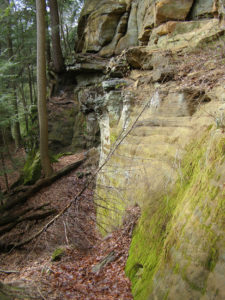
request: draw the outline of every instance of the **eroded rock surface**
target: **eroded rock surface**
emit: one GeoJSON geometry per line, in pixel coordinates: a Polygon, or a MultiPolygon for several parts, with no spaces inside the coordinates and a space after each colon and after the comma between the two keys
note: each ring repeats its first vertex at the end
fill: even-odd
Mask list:
{"type": "Polygon", "coordinates": [[[158,25],[167,21],[172,20],[185,20],[192,6],[193,2],[193,0],[159,0],[161,1],[157,1],[155,8],[155,24],[158,25]]]}
{"type": "MultiPolygon", "coordinates": [[[[207,30],[203,33],[203,27],[201,32],[195,33],[197,27],[200,28],[202,24],[201,19],[219,18],[217,24],[213,22],[213,27],[216,34],[221,31],[221,26],[224,27],[224,16],[225,10],[223,0],[157,0],[131,0],[127,1],[123,0],[119,1],[108,0],[100,1],[90,0],[85,2],[81,15],[78,27],[78,33],[79,39],[75,51],[84,53],[89,52],[99,53],[100,56],[110,57],[115,54],[119,54],[125,49],[135,46],[148,45],[153,46],[153,44],[158,45],[158,40],[162,35],[171,40],[176,41],[180,39],[180,34],[187,30],[193,34],[184,39],[188,42],[186,44],[182,43],[181,47],[196,47],[196,43],[207,38],[212,38],[212,34],[210,29],[210,25],[206,25],[207,30]],[[187,21],[193,21],[196,20],[189,25],[187,25],[187,21]],[[194,41],[197,36],[198,40],[194,41]]],[[[167,49],[167,45],[159,41],[159,48],[167,49]]]]}
{"type": "Polygon", "coordinates": [[[93,145],[98,137],[100,141],[100,165],[105,164],[98,175],[96,188],[97,220],[100,229],[110,231],[122,223],[126,208],[135,204],[141,206],[142,216],[134,232],[126,270],[127,274],[131,280],[134,299],[143,300],[147,299],[218,300],[224,299],[224,251],[225,247],[224,232],[224,184],[225,180],[224,165],[225,96],[224,79],[224,6],[223,1],[177,0],[123,0],[119,1],[105,0],[87,0],[81,15],[78,28],[79,40],[76,47],[77,53],[73,64],[67,67],[75,79],[75,98],[79,106],[79,119],[82,115],[84,126],[79,128],[80,120],[76,120],[73,141],[79,140],[79,135],[82,131],[86,147],[93,145]]]}

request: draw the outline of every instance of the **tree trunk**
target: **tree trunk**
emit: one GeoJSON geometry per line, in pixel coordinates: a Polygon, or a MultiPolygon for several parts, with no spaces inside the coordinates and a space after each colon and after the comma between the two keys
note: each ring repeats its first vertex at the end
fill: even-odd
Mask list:
{"type": "Polygon", "coordinates": [[[7,284],[7,285],[0,282],[0,299],[3,300],[12,300],[37,299],[35,300],[45,299],[42,297],[40,297],[36,291],[36,288],[34,287],[19,287],[12,285],[7,284]]]}
{"type": "Polygon", "coordinates": [[[60,30],[63,44],[64,48],[64,51],[65,57],[68,57],[69,51],[66,38],[65,38],[63,22],[63,14],[62,10],[57,11],[59,12],[59,18],[60,30]]]}
{"type": "Polygon", "coordinates": [[[64,68],[65,69],[63,56],[60,41],[59,24],[59,20],[58,5],[57,0],[50,0],[48,1],[50,9],[51,29],[52,49],[53,69],[58,73],[63,72],[64,68]]]}
{"type": "Polygon", "coordinates": [[[41,163],[42,167],[45,177],[49,177],[52,173],[52,168],[50,162],[48,151],[48,121],[47,117],[46,94],[46,57],[45,50],[46,46],[45,41],[45,28],[46,30],[45,21],[45,0],[36,0],[37,20],[37,78],[38,100],[38,115],[39,119],[40,141],[40,149],[41,163]]]}
{"type": "Polygon", "coordinates": [[[24,112],[24,118],[26,129],[26,134],[28,134],[29,130],[28,114],[27,106],[27,102],[25,97],[24,88],[23,81],[22,81],[20,89],[21,96],[24,112]]]}
{"type": "Polygon", "coordinates": [[[14,132],[15,146],[16,150],[20,147],[21,143],[21,138],[20,125],[18,119],[18,110],[17,93],[14,85],[13,87],[14,91],[14,95],[13,104],[15,116],[16,118],[14,122],[13,120],[13,128],[14,132]]]}
{"type": "Polygon", "coordinates": [[[13,208],[14,206],[19,205],[25,202],[29,197],[33,195],[37,192],[42,188],[50,185],[54,182],[60,178],[64,176],[73,170],[78,168],[85,160],[85,158],[84,158],[63,168],[54,174],[50,177],[43,179],[41,179],[31,186],[23,186],[23,187],[13,191],[13,194],[9,194],[9,196],[8,197],[4,199],[4,204],[0,206],[0,213],[8,210],[13,208]]]}
{"type": "Polygon", "coordinates": [[[47,62],[48,68],[50,67],[51,59],[51,51],[50,40],[49,25],[49,21],[47,17],[46,20],[46,50],[47,62]]]}
{"type": "MultiPolygon", "coordinates": [[[[13,123],[14,135],[15,141],[15,145],[16,149],[18,149],[21,143],[21,139],[20,126],[18,118],[18,107],[16,91],[15,83],[13,81],[10,85],[10,86],[13,90],[13,96],[14,94],[13,100],[13,104],[15,116],[16,119],[15,120],[13,123]]],[[[7,38],[8,56],[9,60],[13,60],[14,53],[13,52],[13,47],[11,30],[11,26],[10,17],[9,20],[7,23],[7,38]]],[[[10,6],[10,2],[9,0],[5,1],[7,2],[8,6],[10,6]]]]}
{"type": "Polygon", "coordinates": [[[7,191],[9,191],[9,186],[7,172],[5,165],[5,162],[3,153],[0,151],[1,161],[3,173],[6,187],[7,191]]]}
{"type": "Polygon", "coordinates": [[[35,87],[36,82],[34,72],[33,65],[31,65],[31,80],[33,87],[34,99],[34,103],[36,106],[37,102],[37,94],[36,85],[35,87]]]}
{"type": "Polygon", "coordinates": [[[30,104],[34,105],[32,104],[34,104],[33,98],[32,83],[32,79],[31,72],[29,64],[27,67],[28,73],[28,80],[29,88],[30,100],[30,104]]]}

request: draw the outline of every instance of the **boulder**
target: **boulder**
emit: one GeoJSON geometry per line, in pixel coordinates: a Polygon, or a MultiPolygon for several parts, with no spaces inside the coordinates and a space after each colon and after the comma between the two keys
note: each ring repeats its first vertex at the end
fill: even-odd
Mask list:
{"type": "Polygon", "coordinates": [[[154,30],[154,34],[158,34],[156,35],[161,36],[173,33],[176,28],[176,26],[178,22],[176,21],[169,21],[159,26],[154,30]]]}
{"type": "Polygon", "coordinates": [[[75,43],[75,52],[81,52],[83,48],[84,44],[85,37],[84,36],[84,31],[86,27],[89,15],[95,10],[97,5],[99,4],[99,0],[86,0],[80,15],[78,25],[77,32],[78,38],[76,42],[75,43]]]}
{"type": "Polygon", "coordinates": [[[155,9],[155,25],[157,26],[160,24],[170,20],[185,20],[192,6],[193,2],[193,0],[161,0],[156,4],[155,9]]]}
{"type": "Polygon", "coordinates": [[[99,57],[94,54],[88,54],[90,55],[82,54],[76,54],[74,63],[67,66],[67,71],[73,72],[73,74],[78,74],[90,72],[88,73],[105,73],[106,69],[106,63],[107,63],[106,59],[99,57]]]}

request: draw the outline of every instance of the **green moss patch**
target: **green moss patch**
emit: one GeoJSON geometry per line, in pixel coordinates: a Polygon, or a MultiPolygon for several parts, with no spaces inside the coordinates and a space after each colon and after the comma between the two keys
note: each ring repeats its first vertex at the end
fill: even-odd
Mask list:
{"type": "Polygon", "coordinates": [[[65,249],[61,248],[57,248],[53,253],[51,259],[51,261],[59,261],[63,256],[64,254],[65,256],[65,249]]]}
{"type": "MultiPolygon", "coordinates": [[[[182,278],[190,288],[202,294],[206,289],[206,281],[193,281],[188,272],[189,266],[195,265],[200,268],[203,264],[203,274],[213,271],[218,258],[218,253],[217,244],[221,236],[220,230],[224,230],[224,213],[225,199],[223,190],[216,178],[220,178],[218,171],[224,163],[224,150],[225,140],[221,133],[216,136],[215,132],[207,130],[200,140],[192,142],[187,148],[187,152],[183,159],[181,167],[178,171],[180,175],[172,192],[165,196],[161,196],[150,199],[149,204],[143,208],[141,217],[135,230],[133,236],[126,268],[126,273],[132,282],[132,291],[135,299],[143,300],[148,299],[159,279],[166,280],[166,274],[171,268],[171,273],[182,278]],[[190,230],[198,232],[199,241],[197,241],[204,253],[208,254],[207,258],[202,262],[194,259],[186,252],[185,246],[188,247],[190,230]],[[174,250],[181,254],[183,258],[176,258],[173,255],[174,250]],[[210,224],[214,224],[221,229],[217,231],[210,224]],[[140,275],[138,265],[144,266],[140,275]],[[183,265],[178,264],[180,259],[183,265]]],[[[168,298],[168,291],[165,289],[163,297],[168,298]]]]}
{"type": "Polygon", "coordinates": [[[21,179],[23,184],[27,185],[34,184],[41,176],[41,169],[40,152],[35,150],[32,150],[28,155],[26,161],[26,162],[22,171],[22,177],[21,179]]]}

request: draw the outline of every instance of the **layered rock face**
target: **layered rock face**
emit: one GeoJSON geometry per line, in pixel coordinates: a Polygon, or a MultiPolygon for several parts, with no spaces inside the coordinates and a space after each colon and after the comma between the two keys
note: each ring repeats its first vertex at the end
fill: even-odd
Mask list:
{"type": "Polygon", "coordinates": [[[224,167],[224,145],[225,141],[224,130],[225,100],[224,75],[224,55],[202,49],[196,52],[149,51],[144,47],[134,47],[111,61],[108,66],[107,75],[101,83],[81,91],[82,101],[87,108],[92,109],[98,120],[101,132],[101,149],[100,165],[104,165],[98,176],[95,197],[97,207],[97,220],[100,227],[109,232],[122,223],[127,208],[133,205],[140,205],[142,212],[141,217],[134,231],[125,273],[131,278],[134,299],[214,299],[222,300],[224,296],[224,255],[225,251],[224,226],[224,184],[225,180],[224,167]],[[114,78],[114,76],[123,74],[124,78],[114,78]]]}
{"type": "MultiPolygon", "coordinates": [[[[66,76],[71,78],[73,83],[77,90],[94,82],[94,77],[99,82],[100,78],[104,79],[107,61],[99,58],[109,58],[115,55],[118,55],[124,51],[128,52],[130,48],[135,47],[137,49],[127,54],[127,59],[131,61],[131,67],[136,67],[139,63],[143,69],[149,69],[148,57],[143,55],[143,59],[136,57],[140,52],[138,47],[143,46],[147,49],[141,50],[149,53],[150,57],[155,51],[178,51],[184,49],[192,49],[207,46],[207,42],[212,42],[224,33],[224,1],[220,0],[132,0],[86,0],[79,20],[78,29],[78,40],[76,43],[75,52],[83,54],[76,56],[74,65],[68,67],[66,76]],[[137,58],[136,66],[134,60],[137,58]],[[93,75],[86,75],[90,73],[93,75]]],[[[86,114],[85,118],[80,111],[79,99],[75,95],[71,103],[60,105],[64,101],[59,101],[51,111],[50,126],[50,130],[51,150],[56,151],[78,150],[87,147],[97,145],[99,138],[99,128],[91,129],[93,126],[89,125],[89,121],[94,119],[86,114]],[[62,120],[65,124],[64,129],[58,125],[62,120]]],[[[67,83],[59,89],[59,92],[63,91],[67,83]]],[[[155,76],[160,76],[160,69],[158,72],[155,76]]],[[[169,75],[171,66],[167,69],[169,75]]]]}
{"type": "Polygon", "coordinates": [[[225,234],[224,227],[225,196],[224,192],[225,174],[225,135],[225,90],[224,51],[225,40],[223,19],[224,15],[224,3],[220,0],[158,0],[123,0],[119,1],[105,0],[86,0],[79,22],[75,62],[66,68],[74,78],[75,97],[79,114],[74,126],[78,129],[73,141],[79,140],[78,135],[85,132],[86,145],[91,146],[100,131],[100,170],[97,180],[95,198],[97,210],[97,222],[101,231],[109,232],[123,222],[127,208],[138,204],[141,209],[141,217],[134,231],[126,268],[126,272],[132,282],[132,291],[135,299],[206,300],[221,300],[225,298],[224,290],[225,274],[225,234]]]}
{"type": "MultiPolygon", "coordinates": [[[[98,1],[90,0],[85,2],[81,15],[78,28],[78,32],[79,40],[76,46],[76,51],[86,53],[90,52],[99,53],[99,55],[109,57],[115,54],[120,54],[123,50],[133,46],[148,45],[154,48],[167,48],[162,37],[166,35],[169,40],[173,40],[176,35],[176,40],[180,38],[178,34],[186,30],[191,31],[199,30],[198,34],[208,36],[210,33],[211,38],[221,30],[215,26],[215,22],[210,21],[210,18],[219,17],[220,21],[217,25],[224,25],[224,4],[222,0],[122,0],[118,1],[108,0],[102,0],[98,1]],[[183,21],[193,21],[187,26],[183,21]],[[207,32],[203,29],[206,28],[207,32]]],[[[192,35],[187,35],[186,39],[186,43],[181,39],[178,47],[185,47],[190,46],[190,42],[194,44],[196,42],[192,35]]]]}
{"type": "MultiPolygon", "coordinates": [[[[100,165],[104,165],[98,176],[95,198],[97,206],[97,220],[100,227],[109,232],[122,223],[127,208],[133,205],[140,205],[142,213],[134,232],[126,268],[126,272],[131,280],[134,299],[197,299],[202,300],[214,298],[220,300],[224,299],[224,255],[225,251],[224,218],[224,207],[225,203],[224,186],[225,178],[224,169],[224,147],[225,139],[224,132],[225,98],[223,58],[219,56],[212,58],[210,53],[200,50],[203,57],[199,58],[199,53],[148,52],[145,48],[134,48],[127,51],[126,58],[132,70],[124,79],[108,79],[102,82],[102,92],[96,90],[92,97],[92,103],[99,113],[98,118],[101,131],[101,154],[100,165]]],[[[90,87],[89,94],[85,99],[90,99],[90,87]]]]}

